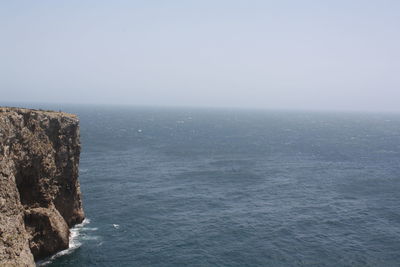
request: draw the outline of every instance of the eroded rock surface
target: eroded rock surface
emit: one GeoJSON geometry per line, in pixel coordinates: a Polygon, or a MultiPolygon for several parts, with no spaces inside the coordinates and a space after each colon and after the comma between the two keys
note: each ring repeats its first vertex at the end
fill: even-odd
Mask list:
{"type": "Polygon", "coordinates": [[[78,178],[78,170],[80,150],[79,131],[79,120],[75,115],[58,112],[44,111],[14,108],[0,108],[0,266],[35,266],[34,261],[48,256],[68,247],[69,239],[69,228],[83,221],[84,215],[78,178]]]}

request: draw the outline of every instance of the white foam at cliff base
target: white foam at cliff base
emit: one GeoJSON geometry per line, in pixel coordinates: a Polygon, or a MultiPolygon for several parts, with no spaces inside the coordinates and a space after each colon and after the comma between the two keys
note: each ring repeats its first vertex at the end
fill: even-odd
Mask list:
{"type": "MultiPolygon", "coordinates": [[[[69,246],[69,248],[61,251],[59,252],[47,259],[40,261],[37,262],[37,266],[42,266],[46,265],[50,263],[55,259],[64,255],[67,255],[73,252],[73,251],[81,246],[81,244],[78,239],[80,232],[83,228],[86,225],[90,223],[90,219],[84,219],[84,221],[80,224],[75,225],[74,227],[70,229],[69,246]]],[[[92,228],[90,229],[94,229],[98,230],[96,228],[92,228]]]]}

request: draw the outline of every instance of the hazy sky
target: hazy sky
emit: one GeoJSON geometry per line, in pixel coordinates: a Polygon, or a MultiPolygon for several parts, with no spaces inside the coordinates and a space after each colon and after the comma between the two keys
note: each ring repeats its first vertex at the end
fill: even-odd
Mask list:
{"type": "Polygon", "coordinates": [[[244,107],[266,108],[368,110],[377,111],[400,111],[400,1],[336,0],[328,1],[289,0],[262,1],[244,0],[126,1],[36,1],[0,0],[0,100],[18,102],[100,103],[146,105],[244,107]]]}

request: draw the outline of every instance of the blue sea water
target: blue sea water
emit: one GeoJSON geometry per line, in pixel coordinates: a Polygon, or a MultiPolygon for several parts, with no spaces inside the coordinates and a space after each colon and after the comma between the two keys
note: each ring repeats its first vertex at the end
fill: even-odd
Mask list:
{"type": "Polygon", "coordinates": [[[51,260],[47,266],[400,266],[400,116],[392,114],[330,113],[153,108],[89,107],[70,106],[64,110],[80,115],[82,149],[80,171],[80,179],[85,211],[88,219],[83,225],[73,231],[72,249],[51,260]]]}

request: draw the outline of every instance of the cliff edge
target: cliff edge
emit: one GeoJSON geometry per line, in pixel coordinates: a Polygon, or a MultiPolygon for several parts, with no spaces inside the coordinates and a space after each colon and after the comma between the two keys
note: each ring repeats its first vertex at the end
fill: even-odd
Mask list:
{"type": "Polygon", "coordinates": [[[34,261],[44,258],[69,247],[69,228],[78,223],[82,222],[84,218],[78,174],[78,170],[80,151],[79,128],[79,120],[75,115],[59,112],[0,107],[0,266],[35,266],[34,261]]]}

